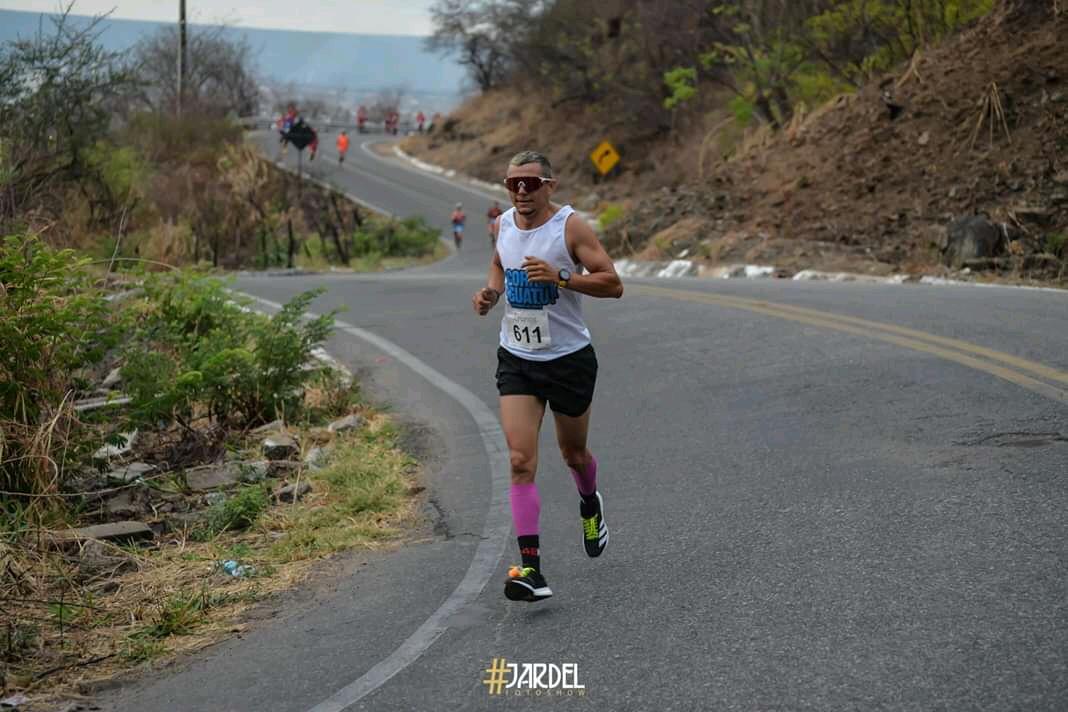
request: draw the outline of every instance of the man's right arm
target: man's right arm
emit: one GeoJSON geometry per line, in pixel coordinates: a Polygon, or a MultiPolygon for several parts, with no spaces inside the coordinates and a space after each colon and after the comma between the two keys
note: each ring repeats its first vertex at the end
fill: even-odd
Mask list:
{"type": "Polygon", "coordinates": [[[487,278],[487,285],[477,291],[472,300],[476,313],[483,316],[489,312],[502,298],[505,284],[504,271],[498,253],[494,251],[493,258],[489,267],[487,278]]]}
{"type": "Polygon", "coordinates": [[[495,249],[488,272],[487,285],[495,290],[500,294],[503,294],[505,281],[503,265],[501,264],[499,255],[495,249]]]}

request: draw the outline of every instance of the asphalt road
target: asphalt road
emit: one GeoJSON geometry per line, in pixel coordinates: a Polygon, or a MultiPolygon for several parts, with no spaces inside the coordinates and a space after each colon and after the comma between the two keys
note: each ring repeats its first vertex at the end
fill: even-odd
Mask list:
{"type": "Polygon", "coordinates": [[[497,312],[482,320],[470,313],[469,296],[482,284],[491,251],[480,222],[490,200],[457,180],[426,176],[354,146],[344,167],[337,167],[332,136],[326,136],[313,170],[356,196],[398,215],[422,215],[445,230],[453,203],[462,199],[471,219],[464,251],[426,269],[382,275],[245,276],[237,287],[275,303],[322,284],[321,308],[346,307],[341,319],[395,343],[438,373],[427,380],[393,354],[342,330],[330,349],[363,373],[374,395],[389,401],[419,436],[434,505],[443,515],[433,542],[343,560],[325,583],[288,597],[254,630],[103,699],[104,710],[308,710],[329,699],[351,700],[362,690],[350,709],[868,710],[1064,710],[1068,704],[1068,293],[1017,289],[802,283],[783,281],[628,280],[622,301],[587,301],[586,312],[601,364],[590,448],[597,454],[612,542],[602,559],[589,560],[581,550],[577,495],[545,428],[541,467],[543,567],[556,596],[537,605],[507,602],[501,591],[507,565],[517,559],[510,533],[482,540],[502,520],[489,458],[472,411],[438,387],[452,383],[493,412],[497,312]],[[482,681],[494,657],[517,663],[576,663],[584,695],[494,696],[482,681]],[[444,619],[427,649],[408,647],[405,667],[382,665],[451,597],[476,556],[502,551],[488,584],[444,619]]]}

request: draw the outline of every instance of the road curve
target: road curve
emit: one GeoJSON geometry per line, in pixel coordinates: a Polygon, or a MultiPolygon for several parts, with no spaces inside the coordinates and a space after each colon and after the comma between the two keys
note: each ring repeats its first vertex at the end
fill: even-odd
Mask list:
{"type": "MultiPolygon", "coordinates": [[[[612,541],[604,558],[583,556],[573,483],[555,452],[549,427],[543,434],[541,469],[543,561],[555,598],[535,606],[508,603],[500,592],[512,542],[482,594],[448,619],[448,627],[421,655],[349,708],[371,710],[581,708],[624,710],[1066,709],[1068,697],[1068,293],[1020,289],[801,283],[781,281],[628,280],[622,301],[587,301],[587,315],[601,362],[591,445],[599,460],[612,541]],[[576,663],[584,695],[500,699],[481,682],[494,657],[518,663],[576,663]]],[[[280,619],[179,666],[174,673],[115,693],[104,709],[240,709],[309,710],[351,684],[389,656],[447,601],[469,567],[489,509],[490,471],[475,422],[454,400],[377,348],[341,332],[331,348],[359,368],[406,419],[433,429],[429,483],[447,529],[434,541],[372,558],[323,591],[299,597],[280,619]]],[[[337,166],[332,136],[324,136],[313,174],[398,216],[421,215],[445,231],[452,204],[463,200],[471,221],[464,250],[429,268],[381,275],[244,276],[238,288],[277,303],[315,285],[328,287],[316,308],[346,307],[343,319],[397,345],[494,409],[495,318],[478,319],[470,312],[469,295],[482,284],[491,249],[480,228],[490,198],[459,180],[426,175],[355,145],[344,166],[337,166]]],[[[273,137],[256,138],[273,152],[273,137]]]]}

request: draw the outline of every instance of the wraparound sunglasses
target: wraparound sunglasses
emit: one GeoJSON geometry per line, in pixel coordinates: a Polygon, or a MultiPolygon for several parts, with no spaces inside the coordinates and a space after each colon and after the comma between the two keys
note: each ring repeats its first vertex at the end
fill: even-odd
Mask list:
{"type": "Polygon", "coordinates": [[[537,191],[541,188],[543,184],[554,182],[556,179],[548,178],[543,178],[535,176],[522,176],[505,178],[504,183],[509,191],[516,194],[522,190],[529,194],[537,191]]]}

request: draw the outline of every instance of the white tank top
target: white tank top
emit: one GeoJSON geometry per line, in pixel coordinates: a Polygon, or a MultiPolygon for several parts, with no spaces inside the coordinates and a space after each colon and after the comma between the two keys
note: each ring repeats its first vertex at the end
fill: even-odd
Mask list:
{"type": "Polygon", "coordinates": [[[562,206],[546,223],[532,230],[522,230],[516,226],[514,207],[501,214],[496,249],[505,273],[504,313],[501,324],[500,345],[518,357],[535,361],[549,361],[580,350],[591,342],[590,333],[582,317],[580,294],[571,290],[559,288],[557,284],[529,283],[522,265],[527,255],[544,260],[557,269],[566,268],[573,274],[579,274],[582,268],[573,261],[566,244],[565,224],[574,211],[570,206],[562,206]]]}

